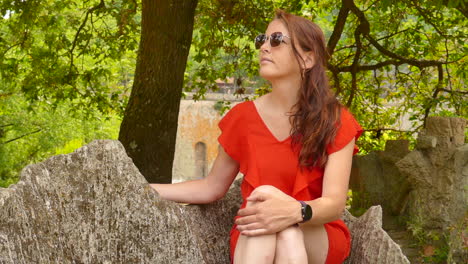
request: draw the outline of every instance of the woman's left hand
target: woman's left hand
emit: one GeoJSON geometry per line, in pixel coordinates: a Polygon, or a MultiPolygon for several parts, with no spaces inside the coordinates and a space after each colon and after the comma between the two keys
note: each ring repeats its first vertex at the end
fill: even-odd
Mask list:
{"type": "Polygon", "coordinates": [[[234,222],[238,225],[237,228],[241,233],[242,235],[251,236],[255,236],[276,233],[283,230],[292,225],[296,224],[302,220],[301,211],[301,204],[290,196],[273,186],[261,186],[256,188],[247,199],[247,207],[238,211],[238,216],[242,216],[234,222]]]}

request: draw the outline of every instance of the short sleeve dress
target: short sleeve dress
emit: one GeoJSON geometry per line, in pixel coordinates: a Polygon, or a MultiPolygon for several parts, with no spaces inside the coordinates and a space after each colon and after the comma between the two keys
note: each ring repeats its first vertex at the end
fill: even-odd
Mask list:
{"type": "MultiPolygon", "coordinates": [[[[264,185],[271,185],[298,200],[312,200],[321,197],[324,168],[315,167],[310,170],[299,170],[298,165],[298,154],[291,149],[291,136],[281,141],[274,137],[260,116],[253,101],[245,101],[234,106],[218,123],[222,133],[218,138],[219,142],[230,157],[239,162],[241,172],[244,176],[241,186],[241,193],[243,200],[241,208],[246,207],[246,199],[257,186],[264,185]]],[[[343,220],[335,220],[324,225],[328,235],[329,247],[326,264],[342,263],[348,255],[350,250],[350,232],[343,220]]],[[[363,130],[348,110],[343,108],[338,132],[332,144],[327,147],[327,153],[330,154],[339,150],[345,146],[354,138],[357,140],[363,130]]],[[[240,234],[234,223],[230,233],[230,253],[232,262],[237,241],[240,234]]],[[[353,155],[359,150],[355,144],[353,155]]]]}

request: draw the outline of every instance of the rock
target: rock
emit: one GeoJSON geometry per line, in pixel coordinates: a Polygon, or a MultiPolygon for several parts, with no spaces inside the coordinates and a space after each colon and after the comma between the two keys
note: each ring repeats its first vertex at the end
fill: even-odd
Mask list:
{"type": "Polygon", "coordinates": [[[384,151],[376,151],[364,156],[355,156],[353,162],[353,168],[350,181],[350,187],[353,192],[352,208],[367,208],[372,205],[380,205],[387,214],[399,215],[405,208],[406,201],[410,190],[409,182],[406,176],[401,174],[395,165],[395,163],[403,158],[409,153],[408,146],[409,142],[406,140],[390,140],[386,142],[386,147],[384,151]]]}
{"type": "Polygon", "coordinates": [[[347,264],[351,263],[368,264],[375,263],[384,264],[411,263],[403,254],[399,245],[394,242],[390,237],[382,228],[382,208],[379,206],[373,206],[364,214],[358,218],[353,217],[349,212],[345,211],[343,218],[351,231],[352,243],[351,254],[345,262],[347,264]]]}
{"type": "Polygon", "coordinates": [[[425,130],[420,133],[416,149],[395,164],[401,174],[408,178],[411,185],[411,190],[408,201],[408,207],[409,221],[416,224],[418,228],[426,233],[442,234],[449,239],[447,243],[450,247],[448,258],[453,260],[463,255],[467,260],[468,254],[462,241],[468,222],[466,215],[468,211],[467,189],[468,183],[468,144],[464,143],[466,120],[462,118],[434,117],[428,117],[425,130]]]}
{"type": "Polygon", "coordinates": [[[467,121],[466,119],[454,117],[441,117],[433,116],[427,118],[425,131],[425,135],[437,137],[439,141],[438,145],[441,144],[443,148],[451,147],[457,147],[461,146],[465,144],[465,135],[464,133],[467,121]]]}
{"type": "Polygon", "coordinates": [[[28,166],[22,171],[21,179],[18,183],[0,191],[0,263],[214,263],[229,263],[229,252],[226,245],[235,205],[239,201],[230,195],[223,201],[203,206],[185,206],[162,200],[158,196],[125,153],[123,146],[117,141],[95,141],[71,154],[55,156],[42,163],[28,166]]]}
{"type": "Polygon", "coordinates": [[[395,164],[399,171],[408,178],[411,185],[411,190],[408,207],[410,219],[420,219],[423,229],[439,229],[443,230],[460,221],[468,210],[468,205],[465,186],[468,186],[468,144],[463,145],[464,140],[460,140],[464,133],[465,120],[460,118],[452,118],[430,117],[427,121],[427,126],[418,139],[417,148],[395,164]],[[436,148],[428,147],[426,143],[421,142],[436,141],[436,148]]]}
{"type": "Polygon", "coordinates": [[[418,138],[416,148],[419,149],[431,149],[436,147],[437,145],[437,138],[433,136],[428,136],[420,135],[418,138]]]}
{"type": "MultiPolygon", "coordinates": [[[[0,188],[0,263],[203,263],[229,264],[229,231],[232,225],[232,221],[241,202],[239,182],[237,180],[224,199],[208,205],[190,205],[186,206],[160,199],[129,158],[119,141],[105,140],[97,140],[68,155],[58,155],[38,164],[28,166],[21,172],[21,180],[8,188],[0,188]]],[[[351,256],[346,263],[407,263],[398,247],[381,228],[381,208],[371,208],[368,213],[357,219],[345,212],[344,219],[349,225],[353,235],[351,256]]]]}

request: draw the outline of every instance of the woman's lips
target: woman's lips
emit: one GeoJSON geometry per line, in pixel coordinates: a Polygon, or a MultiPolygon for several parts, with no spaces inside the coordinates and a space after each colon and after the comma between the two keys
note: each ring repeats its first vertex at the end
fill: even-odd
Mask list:
{"type": "Polygon", "coordinates": [[[265,58],[262,58],[260,61],[261,65],[263,63],[274,63],[270,60],[265,58]]]}

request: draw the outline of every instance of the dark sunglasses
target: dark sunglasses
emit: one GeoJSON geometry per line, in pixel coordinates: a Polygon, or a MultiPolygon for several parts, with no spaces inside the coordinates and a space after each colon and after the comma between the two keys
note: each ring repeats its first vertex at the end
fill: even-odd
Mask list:
{"type": "Polygon", "coordinates": [[[260,48],[269,38],[271,47],[275,47],[279,46],[282,42],[287,43],[284,41],[284,37],[291,38],[288,36],[284,35],[280,32],[275,32],[268,36],[266,34],[262,34],[258,35],[255,39],[255,45],[256,49],[260,49],[260,48]]]}

